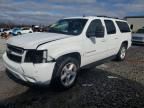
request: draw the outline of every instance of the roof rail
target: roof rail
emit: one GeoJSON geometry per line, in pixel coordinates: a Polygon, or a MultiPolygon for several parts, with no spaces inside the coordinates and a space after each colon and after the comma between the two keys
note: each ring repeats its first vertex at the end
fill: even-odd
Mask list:
{"type": "Polygon", "coordinates": [[[107,17],[109,16],[99,15],[96,17],[107,17]]]}
{"type": "Polygon", "coordinates": [[[109,18],[120,19],[118,17],[114,17],[104,16],[99,15],[101,16],[96,16],[99,17],[104,17],[109,18]]]}
{"type": "MultiPolygon", "coordinates": [[[[101,17],[110,18],[117,19],[121,19],[117,17],[113,17],[102,15],[92,15],[96,17],[101,17]]],[[[84,13],[83,17],[87,17],[84,13]]],[[[122,18],[121,20],[123,20],[122,18]]]]}

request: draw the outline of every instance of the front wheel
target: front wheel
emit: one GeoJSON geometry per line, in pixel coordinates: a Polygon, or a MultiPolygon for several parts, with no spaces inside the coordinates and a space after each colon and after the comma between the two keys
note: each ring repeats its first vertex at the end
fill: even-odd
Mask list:
{"type": "Polygon", "coordinates": [[[59,59],[56,64],[55,67],[51,83],[52,85],[52,86],[62,89],[67,89],[73,86],[77,78],[77,72],[79,68],[79,63],[75,58],[69,57],[63,57],[59,59]]]}
{"type": "Polygon", "coordinates": [[[121,46],[119,51],[117,55],[117,60],[120,61],[124,60],[126,55],[126,52],[127,48],[125,44],[121,44],[123,45],[121,46]]]}

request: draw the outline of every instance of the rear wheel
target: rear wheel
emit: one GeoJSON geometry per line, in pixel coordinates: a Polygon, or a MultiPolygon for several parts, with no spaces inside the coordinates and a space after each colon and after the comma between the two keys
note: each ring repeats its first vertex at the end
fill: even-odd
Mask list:
{"type": "Polygon", "coordinates": [[[119,51],[117,55],[117,60],[120,61],[124,60],[126,55],[127,46],[124,44],[122,44],[119,51]]]}
{"type": "Polygon", "coordinates": [[[53,87],[59,88],[62,89],[67,89],[73,86],[77,78],[77,72],[79,68],[79,63],[75,58],[69,57],[63,57],[59,59],[58,59],[56,64],[55,67],[51,83],[53,87]]]}

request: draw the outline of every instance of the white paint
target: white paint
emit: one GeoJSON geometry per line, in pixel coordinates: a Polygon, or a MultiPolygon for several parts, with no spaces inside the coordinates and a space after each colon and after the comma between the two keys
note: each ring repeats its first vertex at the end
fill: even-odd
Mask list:
{"type": "MultiPolygon", "coordinates": [[[[56,59],[61,56],[71,53],[76,52],[80,54],[81,56],[81,66],[83,66],[91,63],[108,57],[117,54],[123,41],[128,41],[128,49],[131,45],[131,33],[121,33],[116,24],[115,23],[116,29],[116,34],[109,36],[106,32],[106,27],[105,30],[105,34],[104,38],[98,38],[94,37],[89,39],[86,35],[87,30],[91,22],[92,21],[96,19],[100,19],[102,22],[105,28],[104,19],[109,19],[114,21],[124,21],[122,20],[109,18],[99,17],[74,17],[72,18],[77,18],[88,19],[88,21],[85,26],[82,33],[78,36],[71,36],[62,34],[50,33],[37,33],[27,34],[9,39],[7,44],[9,44],[26,49],[32,49],[43,50],[47,49],[48,50],[48,60],[50,60],[49,58],[53,58],[56,59]],[[49,42],[47,43],[44,42],[49,42]],[[38,48],[36,47],[39,46],[38,48]]],[[[4,54],[3,59],[5,63],[7,68],[9,68],[12,72],[13,73],[20,75],[19,76],[22,80],[31,82],[36,83],[49,83],[52,77],[53,71],[55,64],[55,62],[43,63],[37,64],[29,63],[25,63],[23,62],[19,64],[12,61],[7,58],[6,54],[4,54]]],[[[23,59],[26,55],[22,55],[23,59]]]]}

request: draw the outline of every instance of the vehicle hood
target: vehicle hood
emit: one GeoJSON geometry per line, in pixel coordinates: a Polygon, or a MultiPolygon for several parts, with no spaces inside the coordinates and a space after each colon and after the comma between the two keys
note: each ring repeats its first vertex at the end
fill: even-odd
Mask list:
{"type": "Polygon", "coordinates": [[[42,33],[38,32],[36,33],[31,33],[18,36],[13,37],[9,39],[8,39],[7,43],[11,45],[12,45],[26,49],[36,49],[38,45],[45,43],[54,41],[70,37],[69,35],[60,34],[52,33],[42,33]]]}
{"type": "Polygon", "coordinates": [[[134,33],[133,32],[132,37],[144,37],[144,34],[138,33],[134,33]]]}

